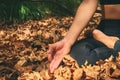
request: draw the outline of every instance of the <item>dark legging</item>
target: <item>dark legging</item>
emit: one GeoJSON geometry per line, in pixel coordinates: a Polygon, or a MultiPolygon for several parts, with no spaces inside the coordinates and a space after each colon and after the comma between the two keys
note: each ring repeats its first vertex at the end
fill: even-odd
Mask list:
{"type": "MultiPolygon", "coordinates": [[[[79,41],[76,42],[72,47],[70,53],[70,54],[78,63],[80,67],[82,65],[86,62],[84,61],[88,61],[89,64],[96,64],[96,61],[100,60],[104,60],[108,58],[112,55],[114,56],[114,60],[118,55],[118,51],[116,51],[120,49],[120,48],[117,47],[120,47],[120,41],[117,41],[116,46],[115,44],[115,49],[111,49],[106,46],[102,43],[98,41],[93,38],[86,38],[84,39],[83,39],[79,41]]],[[[99,24],[98,29],[105,33],[106,34],[112,36],[116,36],[120,38],[120,25],[119,27],[120,23],[120,20],[110,21],[112,20],[103,20],[105,21],[101,21],[100,26],[99,24]],[[106,28],[110,27],[109,28],[109,29],[106,28]]]]}

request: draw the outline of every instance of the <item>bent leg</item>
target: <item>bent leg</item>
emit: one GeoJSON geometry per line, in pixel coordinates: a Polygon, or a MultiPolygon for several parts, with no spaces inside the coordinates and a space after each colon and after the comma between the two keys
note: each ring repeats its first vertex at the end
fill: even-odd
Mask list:
{"type": "Polygon", "coordinates": [[[106,45],[106,46],[110,48],[114,48],[114,45],[117,40],[119,40],[119,38],[114,36],[109,36],[103,33],[102,31],[96,29],[93,31],[93,35],[94,39],[95,39],[101,42],[106,45]]]}
{"type": "Polygon", "coordinates": [[[119,41],[118,39],[114,45],[114,50],[118,52],[120,52],[120,39],[119,41]]]}
{"type": "Polygon", "coordinates": [[[95,39],[101,42],[107,46],[107,47],[112,48],[116,51],[119,52],[120,50],[120,41],[118,37],[113,36],[109,36],[105,34],[99,30],[97,30],[97,29],[93,31],[93,35],[94,39],[95,39]]]}
{"type": "Polygon", "coordinates": [[[92,38],[88,38],[81,40],[75,43],[72,48],[70,52],[70,55],[78,62],[79,66],[83,65],[85,62],[87,60],[89,64],[96,64],[96,61],[101,60],[99,59],[103,60],[109,58],[112,54],[114,57],[118,56],[118,53],[116,52],[112,49],[106,47],[105,45],[98,41],[92,38]]]}

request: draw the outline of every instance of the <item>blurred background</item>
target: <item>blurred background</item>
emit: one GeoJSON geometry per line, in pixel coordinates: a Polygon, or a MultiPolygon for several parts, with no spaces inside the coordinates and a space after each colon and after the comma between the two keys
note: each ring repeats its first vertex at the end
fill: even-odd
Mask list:
{"type": "Polygon", "coordinates": [[[61,17],[70,16],[74,16],[76,10],[79,5],[79,2],[80,4],[81,0],[0,0],[0,22],[5,23],[10,23],[23,22],[27,20],[41,20],[41,19],[50,17],[54,16],[61,17]]]}

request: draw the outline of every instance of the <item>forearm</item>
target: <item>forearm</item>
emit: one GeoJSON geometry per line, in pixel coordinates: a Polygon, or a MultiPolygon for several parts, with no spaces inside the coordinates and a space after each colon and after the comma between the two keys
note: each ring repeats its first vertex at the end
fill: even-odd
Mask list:
{"type": "Polygon", "coordinates": [[[66,41],[68,42],[72,45],[76,40],[77,39],[79,35],[87,24],[88,24],[89,21],[93,15],[97,7],[97,0],[84,0],[79,7],[77,11],[76,15],[72,24],[67,34],[64,39],[68,40],[66,41]]]}

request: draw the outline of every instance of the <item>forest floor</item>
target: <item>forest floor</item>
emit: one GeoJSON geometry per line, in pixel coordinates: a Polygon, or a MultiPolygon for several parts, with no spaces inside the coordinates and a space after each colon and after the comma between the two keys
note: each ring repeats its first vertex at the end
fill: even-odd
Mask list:
{"type": "MultiPolygon", "coordinates": [[[[73,20],[73,17],[63,17],[65,18],[51,17],[53,18],[48,18],[43,20],[37,21],[33,21],[31,20],[26,22],[22,24],[17,24],[0,26],[0,80],[119,80],[120,78],[120,57],[116,58],[115,62],[112,61],[112,55],[110,58],[103,61],[99,61],[98,60],[97,65],[91,66],[92,65],[87,65],[87,61],[82,67],[79,67],[76,61],[68,55],[65,56],[63,60],[61,65],[55,71],[53,74],[49,74],[48,70],[49,66],[49,62],[47,58],[47,55],[48,45],[56,42],[62,39],[66,34],[73,20]]],[[[87,26],[80,35],[79,39],[84,38],[85,38],[86,33],[95,28],[99,23],[101,18],[101,14],[96,13],[92,19],[87,26]]]]}

